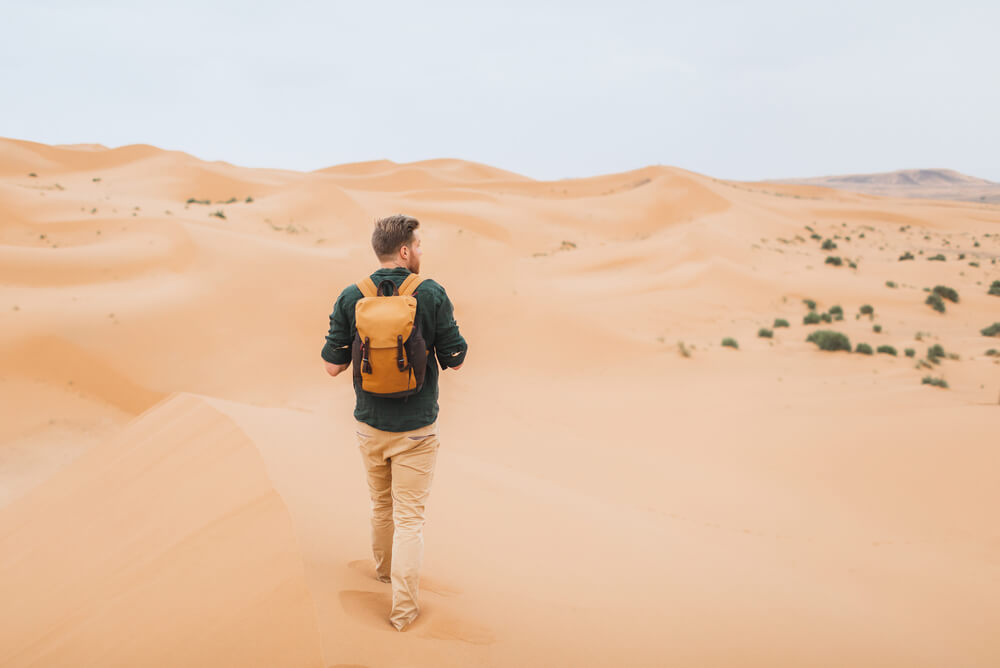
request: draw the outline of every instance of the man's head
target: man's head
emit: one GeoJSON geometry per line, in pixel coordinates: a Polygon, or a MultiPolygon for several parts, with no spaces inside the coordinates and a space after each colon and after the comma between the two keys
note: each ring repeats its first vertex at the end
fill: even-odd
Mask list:
{"type": "Polygon", "coordinates": [[[372,237],[372,247],[382,267],[404,267],[414,273],[419,273],[421,251],[420,244],[419,221],[412,217],[399,214],[382,218],[376,221],[372,237]]]}

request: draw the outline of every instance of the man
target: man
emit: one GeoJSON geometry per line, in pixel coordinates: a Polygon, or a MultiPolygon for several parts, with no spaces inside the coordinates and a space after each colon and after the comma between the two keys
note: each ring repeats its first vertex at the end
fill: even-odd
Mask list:
{"type": "MultiPolygon", "coordinates": [[[[377,579],[392,584],[392,607],[389,620],[398,631],[404,630],[419,614],[418,595],[419,570],[422,562],[424,509],[433,477],[438,447],[438,363],[442,369],[459,369],[463,364],[468,347],[454,318],[452,304],[443,287],[431,279],[424,279],[414,294],[417,300],[416,315],[429,353],[423,384],[420,391],[403,399],[374,396],[355,384],[356,404],[354,412],[358,444],[366,470],[371,499],[371,540],[377,579]]],[[[419,274],[422,251],[418,219],[402,215],[395,215],[377,220],[372,237],[373,249],[382,267],[370,275],[375,285],[388,278],[398,287],[411,273],[419,274]]],[[[350,365],[355,323],[355,303],[362,298],[362,291],[353,284],[341,291],[330,316],[330,328],[321,354],[329,374],[335,377],[350,365]]]]}

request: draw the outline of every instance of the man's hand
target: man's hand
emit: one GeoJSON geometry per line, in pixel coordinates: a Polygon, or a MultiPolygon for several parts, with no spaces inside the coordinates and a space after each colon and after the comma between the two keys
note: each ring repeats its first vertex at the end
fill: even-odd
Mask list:
{"type": "Polygon", "coordinates": [[[347,368],[351,363],[339,364],[334,364],[324,361],[325,367],[328,374],[332,376],[336,376],[347,368]]]}

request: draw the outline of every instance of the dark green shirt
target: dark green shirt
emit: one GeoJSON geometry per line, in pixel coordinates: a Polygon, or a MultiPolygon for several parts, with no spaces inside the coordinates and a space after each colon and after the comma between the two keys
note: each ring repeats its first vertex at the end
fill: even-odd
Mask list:
{"type": "MultiPolygon", "coordinates": [[[[434,422],[438,415],[438,384],[439,370],[434,361],[435,355],[441,369],[460,365],[464,361],[468,346],[461,334],[453,313],[453,306],[443,287],[432,279],[425,279],[416,291],[417,305],[416,315],[427,347],[433,352],[428,356],[424,382],[419,392],[406,398],[390,398],[374,396],[355,386],[356,397],[355,418],[378,429],[395,432],[419,429],[434,422]]],[[[330,317],[330,326],[321,355],[324,360],[333,364],[350,364],[355,325],[355,304],[363,295],[355,283],[343,290],[337,299],[330,317]]],[[[386,278],[391,279],[398,287],[411,272],[403,267],[379,268],[370,276],[376,285],[386,278]]]]}

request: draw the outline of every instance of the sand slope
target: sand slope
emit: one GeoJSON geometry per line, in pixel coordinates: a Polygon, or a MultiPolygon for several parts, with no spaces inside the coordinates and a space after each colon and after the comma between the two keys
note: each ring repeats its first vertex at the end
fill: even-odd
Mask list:
{"type": "Polygon", "coordinates": [[[322,665],[312,602],[305,584],[301,558],[285,507],[269,482],[256,448],[239,429],[199,397],[175,393],[137,418],[111,440],[96,446],[31,493],[0,511],[0,646],[0,664],[12,666],[117,666],[322,665]]]}
{"type": "Polygon", "coordinates": [[[87,663],[364,666],[989,665],[1000,663],[1000,534],[996,529],[1000,363],[1000,339],[979,332],[1000,318],[1000,298],[986,293],[1000,275],[1000,207],[981,203],[883,198],[808,185],[728,182],[667,165],[546,183],[463,160],[371,161],[308,172],[244,168],[151,147],[57,147],[0,139],[0,598],[26,602],[0,621],[0,665],[87,663]],[[388,624],[389,588],[374,579],[368,543],[368,497],[351,421],[354,396],[348,375],[329,378],[319,357],[333,301],[343,288],[375,268],[369,244],[372,219],[399,210],[423,220],[423,274],[445,285],[470,348],[468,364],[441,377],[441,460],[427,511],[420,619],[402,635],[388,624]],[[835,329],[857,343],[894,346],[898,355],[820,351],[805,338],[816,329],[835,329]],[[923,302],[937,284],[956,289],[961,297],[941,314],[923,302]],[[841,305],[845,319],[806,326],[807,298],[822,312],[841,305]],[[933,363],[926,353],[936,343],[949,354],[933,363]],[[920,383],[925,376],[947,380],[948,390],[920,383]]]}

